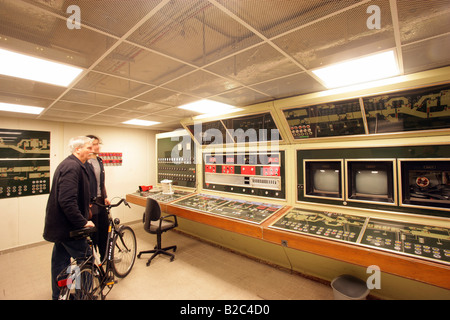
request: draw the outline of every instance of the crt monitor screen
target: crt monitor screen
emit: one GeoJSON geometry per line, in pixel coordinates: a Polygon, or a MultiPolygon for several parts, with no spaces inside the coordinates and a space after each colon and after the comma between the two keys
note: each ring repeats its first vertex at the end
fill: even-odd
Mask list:
{"type": "Polygon", "coordinates": [[[355,200],[370,201],[394,203],[393,168],[393,161],[348,161],[348,196],[349,200],[355,200]]]}
{"type": "Polygon", "coordinates": [[[312,161],[305,161],[305,195],[310,196],[338,198],[342,198],[341,175],[341,162],[337,161],[323,161],[318,162],[312,161]]]}

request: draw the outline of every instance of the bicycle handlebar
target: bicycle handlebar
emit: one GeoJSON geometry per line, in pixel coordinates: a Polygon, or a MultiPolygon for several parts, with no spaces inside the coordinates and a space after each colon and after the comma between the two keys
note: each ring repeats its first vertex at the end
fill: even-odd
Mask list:
{"type": "Polygon", "coordinates": [[[93,205],[94,204],[101,207],[107,208],[111,208],[119,206],[122,202],[127,206],[130,208],[131,208],[129,204],[128,203],[125,198],[122,198],[119,202],[115,204],[111,204],[107,205],[101,204],[93,201],[93,205]]]}

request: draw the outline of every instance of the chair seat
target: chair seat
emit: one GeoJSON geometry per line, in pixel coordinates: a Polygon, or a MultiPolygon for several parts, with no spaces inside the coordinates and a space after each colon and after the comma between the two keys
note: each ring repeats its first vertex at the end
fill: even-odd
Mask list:
{"type": "Polygon", "coordinates": [[[151,263],[152,259],[161,254],[170,256],[170,261],[174,261],[174,254],[167,252],[170,250],[176,251],[177,247],[176,246],[162,247],[162,233],[178,226],[177,216],[173,214],[169,214],[165,216],[161,217],[161,209],[158,202],[151,198],[147,198],[146,204],[146,208],[143,216],[144,230],[149,233],[157,235],[157,245],[151,250],[141,251],[137,256],[139,259],[142,254],[148,254],[152,253],[152,255],[147,262],[147,267],[151,263]]]}
{"type": "MultiPolygon", "coordinates": [[[[164,232],[174,227],[174,223],[170,221],[164,221],[164,219],[161,223],[161,232],[164,232]]],[[[158,221],[151,221],[150,225],[150,229],[149,227],[151,233],[157,233],[160,223],[159,219],[158,221]]]]}

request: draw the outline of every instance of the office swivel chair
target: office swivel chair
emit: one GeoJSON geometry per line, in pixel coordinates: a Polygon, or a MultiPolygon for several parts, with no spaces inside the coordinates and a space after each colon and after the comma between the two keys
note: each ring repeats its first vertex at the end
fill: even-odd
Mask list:
{"type": "Polygon", "coordinates": [[[171,256],[170,261],[174,261],[174,255],[166,251],[171,250],[175,252],[177,247],[173,246],[162,248],[161,245],[161,235],[165,232],[178,226],[177,219],[176,215],[168,215],[161,218],[161,209],[158,202],[151,198],[147,198],[146,207],[143,217],[144,228],[148,233],[157,235],[157,244],[153,250],[143,251],[139,252],[138,257],[140,259],[141,254],[154,253],[147,262],[146,264],[148,267],[153,258],[160,254],[171,256]],[[173,220],[167,219],[171,217],[174,218],[173,220]]]}

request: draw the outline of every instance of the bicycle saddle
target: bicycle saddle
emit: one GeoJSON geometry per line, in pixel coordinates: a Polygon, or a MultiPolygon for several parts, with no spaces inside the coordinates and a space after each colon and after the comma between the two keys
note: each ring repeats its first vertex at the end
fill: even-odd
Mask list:
{"type": "Polygon", "coordinates": [[[70,232],[70,237],[73,238],[83,238],[89,236],[95,232],[97,231],[96,227],[85,227],[85,228],[74,230],[70,232]]]}

